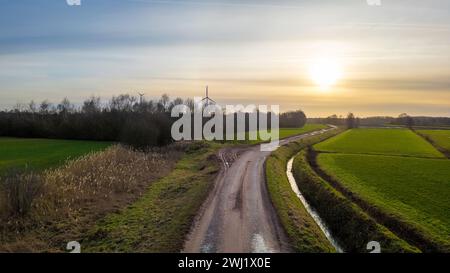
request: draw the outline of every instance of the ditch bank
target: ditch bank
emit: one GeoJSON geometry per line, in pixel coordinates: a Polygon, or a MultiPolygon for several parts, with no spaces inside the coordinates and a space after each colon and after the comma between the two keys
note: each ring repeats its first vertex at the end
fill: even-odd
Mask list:
{"type": "Polygon", "coordinates": [[[415,130],[412,130],[413,132],[427,141],[436,149],[439,151],[449,159],[450,159],[450,151],[449,151],[446,149],[437,144],[432,138],[426,135],[415,130]]]}
{"type": "Polygon", "coordinates": [[[448,249],[425,234],[420,230],[410,224],[404,222],[394,215],[390,215],[379,208],[371,204],[344,186],[339,181],[323,171],[317,163],[317,157],[318,153],[311,147],[304,152],[300,160],[304,162],[298,164],[301,164],[303,168],[309,169],[311,173],[309,178],[305,178],[303,179],[320,180],[334,188],[337,192],[353,203],[357,205],[357,207],[370,217],[374,219],[378,224],[386,228],[396,236],[396,237],[401,238],[411,246],[415,246],[422,252],[448,252],[448,249]]]}
{"type": "Polygon", "coordinates": [[[294,156],[287,162],[287,171],[286,173],[292,189],[297,196],[298,197],[309,214],[311,216],[322,231],[328,240],[330,242],[337,252],[342,253],[343,249],[334,237],[326,224],[314,208],[310,206],[310,205],[304,197],[300,191],[293,175],[292,170],[293,163],[295,156],[294,156]]]}
{"type": "Polygon", "coordinates": [[[343,131],[339,129],[335,129],[314,136],[301,139],[280,147],[269,156],[265,163],[265,173],[267,186],[271,200],[279,217],[280,221],[288,236],[290,243],[292,249],[297,252],[337,252],[321,229],[308,212],[294,191],[292,191],[291,185],[286,174],[288,161],[301,150],[308,146],[324,140],[337,134],[343,131]]]}
{"type": "Polygon", "coordinates": [[[367,245],[370,241],[375,241],[380,243],[382,252],[391,252],[395,253],[400,252],[419,252],[421,251],[397,236],[385,227],[379,224],[370,216],[343,194],[318,175],[310,165],[307,156],[307,152],[304,148],[296,157],[293,164],[293,173],[298,186],[301,190],[306,199],[316,210],[327,224],[330,230],[336,239],[346,252],[356,252],[361,253],[368,252],[367,245]]]}

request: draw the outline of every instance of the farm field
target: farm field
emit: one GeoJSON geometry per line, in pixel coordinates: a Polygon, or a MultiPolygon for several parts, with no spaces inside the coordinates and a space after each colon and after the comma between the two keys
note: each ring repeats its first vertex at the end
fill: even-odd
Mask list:
{"type": "Polygon", "coordinates": [[[327,126],[322,124],[305,124],[305,126],[301,128],[280,128],[280,139],[281,139],[295,135],[301,134],[322,129],[327,128],[327,126]]]}
{"type": "MultiPolygon", "coordinates": [[[[327,128],[327,126],[322,124],[306,124],[301,128],[280,128],[279,131],[279,138],[281,139],[296,135],[302,134],[322,129],[327,128]]],[[[249,141],[251,145],[252,144],[255,144],[263,142],[259,139],[260,140],[253,140],[249,141]]],[[[246,138],[248,139],[248,134],[246,134],[246,138]]]]}
{"type": "Polygon", "coordinates": [[[318,163],[325,172],[338,180],[347,188],[356,193],[372,204],[401,218],[409,224],[422,229],[439,240],[450,244],[450,160],[399,157],[393,156],[358,155],[346,154],[323,154],[318,155],[318,163]]]}
{"type": "Polygon", "coordinates": [[[438,151],[428,142],[408,129],[357,129],[347,131],[333,138],[314,146],[316,150],[322,152],[357,154],[369,154],[392,155],[438,158],[442,158],[445,156],[438,151]]]}
{"type": "Polygon", "coordinates": [[[109,142],[86,141],[70,140],[38,139],[7,138],[0,138],[0,174],[10,168],[22,168],[26,167],[39,170],[60,165],[70,158],[75,158],[90,152],[103,150],[112,144],[109,142]]]}
{"type": "Polygon", "coordinates": [[[413,129],[418,130],[450,130],[450,126],[448,125],[438,125],[436,126],[430,125],[428,126],[413,126],[413,129]]]}
{"type": "Polygon", "coordinates": [[[450,250],[450,162],[428,142],[406,129],[352,129],[313,147],[319,152],[317,159],[317,163],[322,170],[349,190],[370,204],[421,232],[427,238],[450,250]]]}
{"type": "Polygon", "coordinates": [[[417,130],[418,133],[428,138],[437,146],[449,152],[450,152],[450,130],[417,130]]]}

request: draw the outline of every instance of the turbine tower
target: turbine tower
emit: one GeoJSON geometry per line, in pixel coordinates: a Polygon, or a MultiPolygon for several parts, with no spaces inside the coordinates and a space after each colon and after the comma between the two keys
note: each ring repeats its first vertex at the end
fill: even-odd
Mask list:
{"type": "Polygon", "coordinates": [[[142,93],[139,93],[138,91],[138,93],[140,97],[140,104],[144,103],[143,102],[143,96],[146,94],[142,93]]]}
{"type": "Polygon", "coordinates": [[[209,97],[208,90],[208,86],[206,86],[206,96],[200,101],[203,103],[204,107],[206,107],[210,105],[214,105],[217,103],[214,100],[209,97]]]}

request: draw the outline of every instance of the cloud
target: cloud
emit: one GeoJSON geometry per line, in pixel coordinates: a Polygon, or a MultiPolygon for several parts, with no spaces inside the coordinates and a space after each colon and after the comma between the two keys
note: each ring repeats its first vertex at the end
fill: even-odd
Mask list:
{"type": "Polygon", "coordinates": [[[385,90],[408,91],[421,91],[425,92],[434,91],[446,91],[450,92],[450,78],[446,77],[424,78],[422,79],[414,77],[409,78],[387,78],[365,79],[353,79],[347,80],[342,84],[345,86],[356,90],[360,89],[369,90],[378,90],[382,91],[385,90]]]}
{"type": "Polygon", "coordinates": [[[215,96],[225,100],[250,101],[254,100],[279,102],[289,108],[304,104],[310,112],[349,108],[391,111],[390,105],[406,108],[408,104],[415,109],[443,112],[443,104],[449,105],[450,78],[449,39],[450,9],[448,1],[386,1],[381,8],[368,7],[364,1],[296,1],[255,0],[251,1],[219,0],[103,0],[83,1],[82,7],[68,7],[63,0],[4,1],[0,10],[0,59],[0,103],[11,105],[18,100],[38,99],[52,96],[59,99],[74,94],[115,94],[138,88],[155,95],[170,89],[173,96],[191,96],[208,83],[214,84],[215,96]],[[344,79],[336,87],[336,95],[321,96],[310,90],[315,88],[305,73],[306,62],[319,51],[339,55],[344,62],[344,79]],[[425,96],[422,108],[416,105],[425,96]]]}

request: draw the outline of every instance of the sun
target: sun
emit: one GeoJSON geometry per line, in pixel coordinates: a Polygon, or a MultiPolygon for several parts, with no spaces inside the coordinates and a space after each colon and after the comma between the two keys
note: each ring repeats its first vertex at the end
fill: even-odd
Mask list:
{"type": "Polygon", "coordinates": [[[321,58],[314,61],[310,64],[309,71],[311,79],[317,84],[320,88],[325,90],[336,84],[341,77],[342,72],[338,62],[332,59],[325,58],[321,58]]]}

